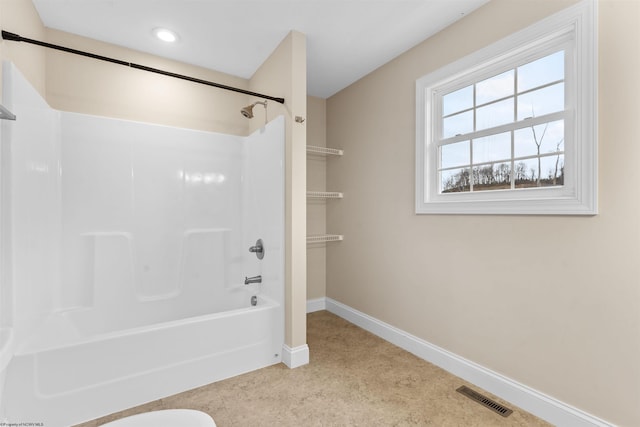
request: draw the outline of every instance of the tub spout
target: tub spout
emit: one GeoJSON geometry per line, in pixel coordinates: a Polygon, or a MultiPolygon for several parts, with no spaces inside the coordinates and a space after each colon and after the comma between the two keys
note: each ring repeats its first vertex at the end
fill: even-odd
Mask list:
{"type": "Polygon", "coordinates": [[[246,285],[254,283],[262,283],[262,279],[261,275],[257,275],[259,276],[249,277],[245,277],[244,285],[245,284],[246,285]]]}

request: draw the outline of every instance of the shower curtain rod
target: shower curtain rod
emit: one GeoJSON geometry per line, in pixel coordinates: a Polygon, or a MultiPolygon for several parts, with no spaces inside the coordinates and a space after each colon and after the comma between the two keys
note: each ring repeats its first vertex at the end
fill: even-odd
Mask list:
{"type": "Polygon", "coordinates": [[[145,66],[116,59],[91,53],[49,43],[27,38],[7,31],[2,30],[2,39],[10,41],[24,42],[61,51],[91,58],[125,66],[136,69],[163,75],[205,85],[240,93],[274,101],[283,104],[285,102],[284,98],[275,97],[213,82],[167,71],[145,66]]]}

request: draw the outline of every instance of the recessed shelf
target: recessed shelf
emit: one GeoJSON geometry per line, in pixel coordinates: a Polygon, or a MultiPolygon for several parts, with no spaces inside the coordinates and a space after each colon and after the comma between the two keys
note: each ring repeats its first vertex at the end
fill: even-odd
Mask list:
{"type": "Polygon", "coordinates": [[[343,198],[343,193],[339,192],[314,191],[307,191],[307,198],[318,199],[336,199],[343,198]]]}
{"type": "Polygon", "coordinates": [[[343,235],[335,235],[326,234],[322,235],[308,235],[307,238],[307,242],[308,244],[313,243],[319,243],[335,241],[342,241],[343,239],[343,235]]]}
{"type": "Polygon", "coordinates": [[[325,147],[309,145],[307,145],[307,153],[317,154],[324,155],[334,155],[341,156],[343,155],[343,151],[344,150],[325,147]]]}
{"type": "MultiPolygon", "coordinates": [[[[310,154],[324,156],[343,156],[343,150],[321,146],[307,145],[307,154],[310,154]]],[[[319,191],[307,191],[307,200],[314,200],[340,199],[344,197],[343,192],[319,191]]],[[[343,235],[327,234],[322,234],[318,235],[307,235],[307,244],[322,244],[328,242],[343,241],[343,235]]]]}

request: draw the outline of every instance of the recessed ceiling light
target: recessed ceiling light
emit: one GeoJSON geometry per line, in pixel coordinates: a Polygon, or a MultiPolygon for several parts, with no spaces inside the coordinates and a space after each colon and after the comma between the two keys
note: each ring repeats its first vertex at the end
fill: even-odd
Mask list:
{"type": "Polygon", "coordinates": [[[159,39],[165,42],[171,43],[176,41],[178,37],[177,36],[174,32],[164,28],[155,28],[153,31],[154,35],[159,39]]]}

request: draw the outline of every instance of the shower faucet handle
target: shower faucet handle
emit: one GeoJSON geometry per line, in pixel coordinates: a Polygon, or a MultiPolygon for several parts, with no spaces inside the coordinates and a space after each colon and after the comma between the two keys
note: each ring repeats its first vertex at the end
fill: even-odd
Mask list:
{"type": "Polygon", "coordinates": [[[264,252],[265,252],[263,243],[262,239],[258,239],[256,242],[255,246],[251,246],[249,249],[249,252],[254,253],[256,253],[257,258],[261,260],[264,256],[264,252]]]}

